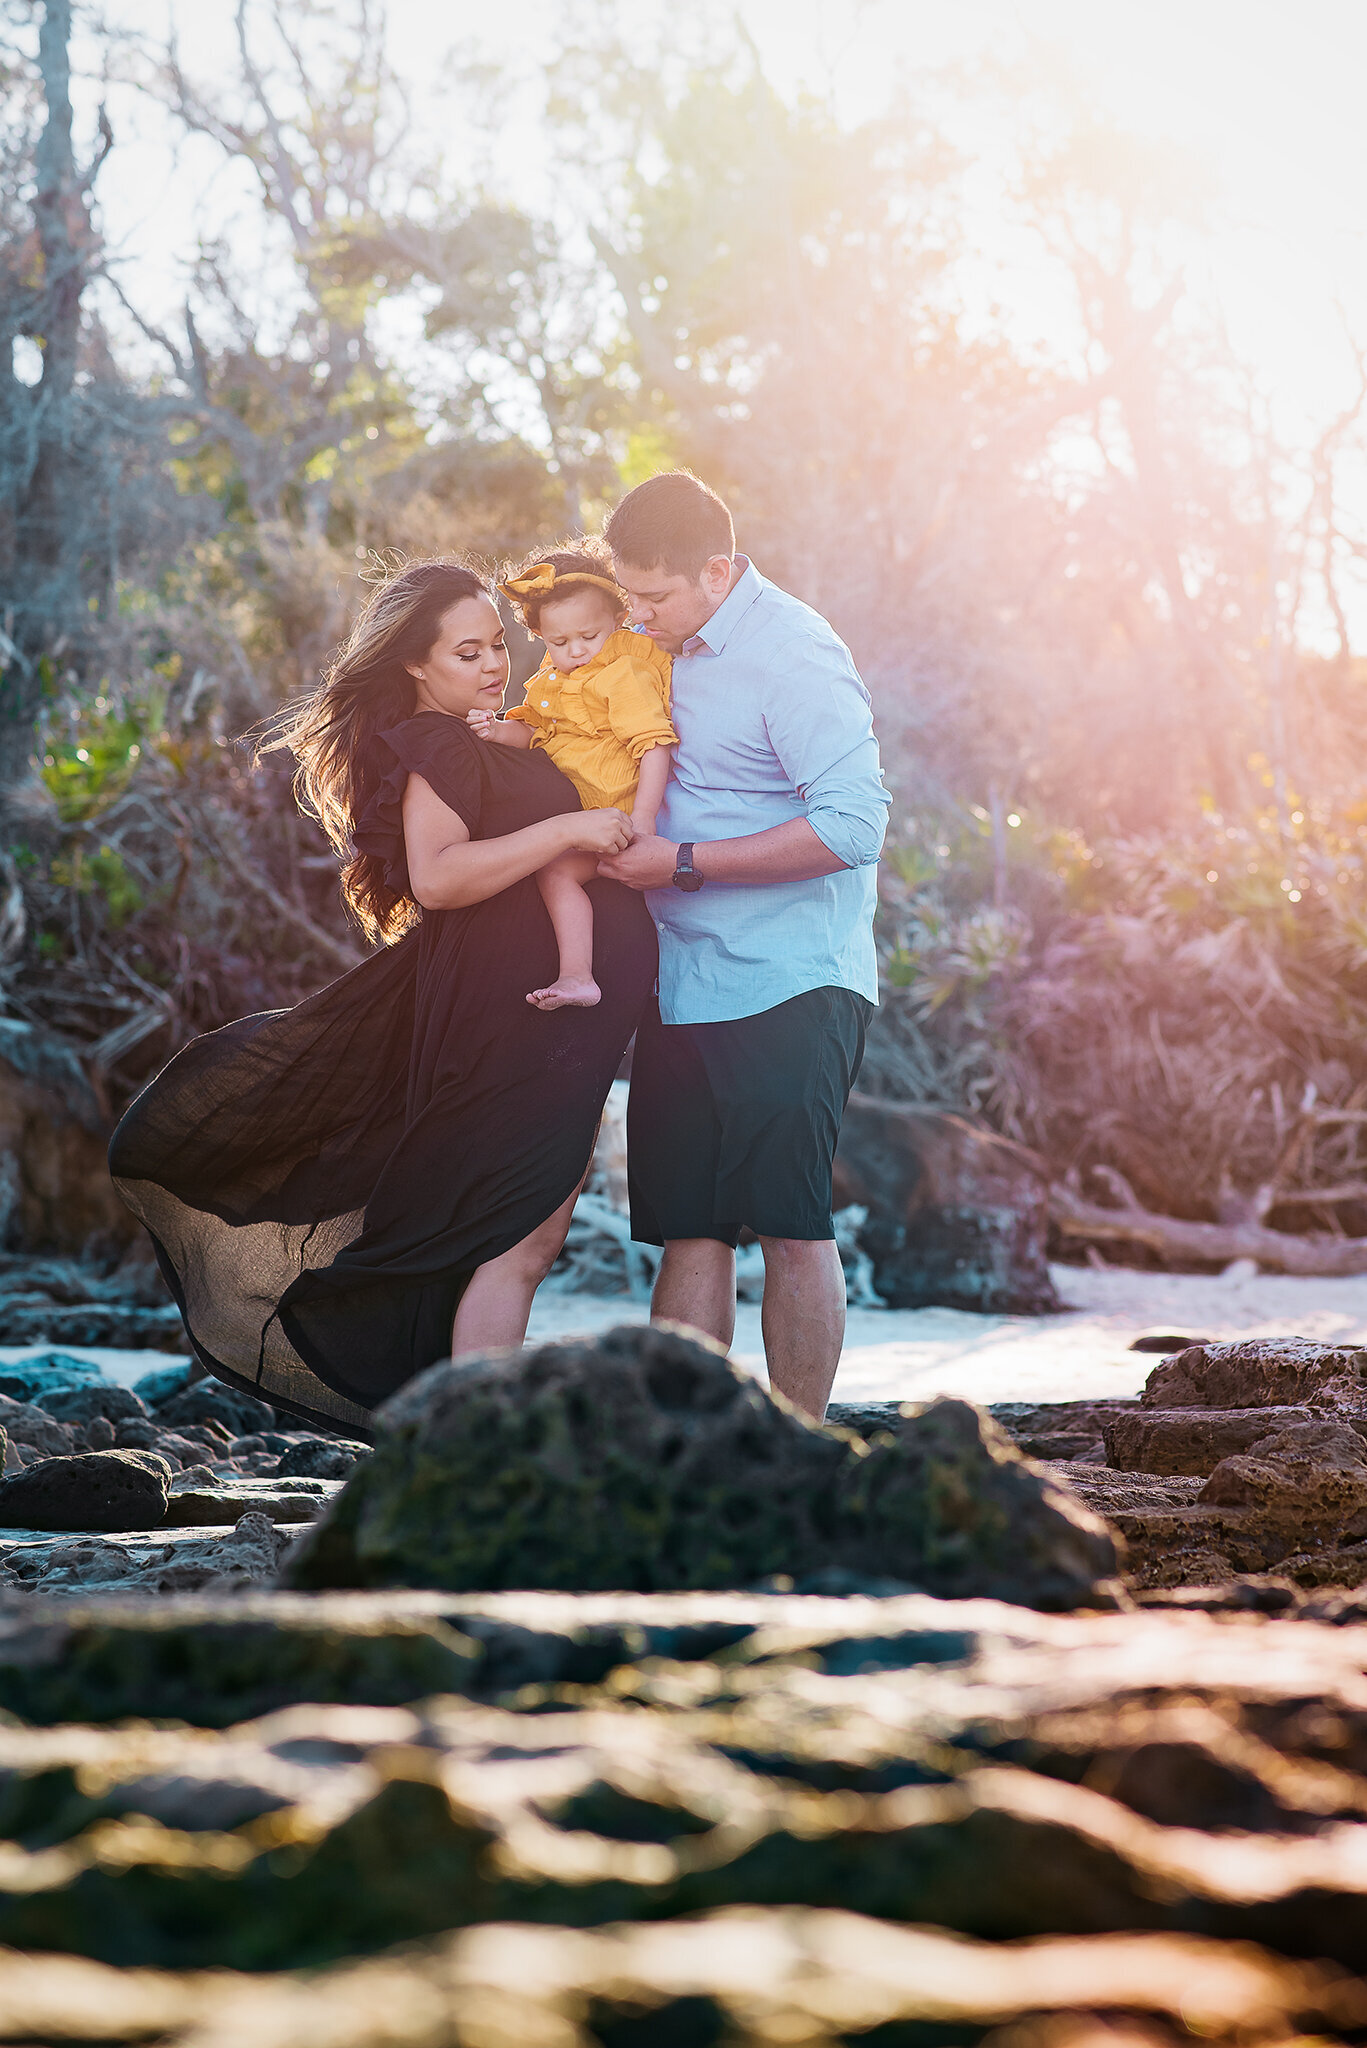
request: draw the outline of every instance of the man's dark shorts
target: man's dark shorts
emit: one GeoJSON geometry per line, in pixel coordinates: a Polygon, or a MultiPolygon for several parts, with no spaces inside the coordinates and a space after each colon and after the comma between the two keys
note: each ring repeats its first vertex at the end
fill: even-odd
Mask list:
{"type": "Polygon", "coordinates": [[[832,1163],[845,1105],[861,1064],[872,1004],[845,988],[827,987],[807,992],[755,1016],[722,1022],[665,1026],[652,1002],[637,1032],[627,1117],[632,1236],[643,1243],[708,1237],[735,1246],[743,1226],[760,1236],[807,1241],[832,1238],[832,1163]]]}

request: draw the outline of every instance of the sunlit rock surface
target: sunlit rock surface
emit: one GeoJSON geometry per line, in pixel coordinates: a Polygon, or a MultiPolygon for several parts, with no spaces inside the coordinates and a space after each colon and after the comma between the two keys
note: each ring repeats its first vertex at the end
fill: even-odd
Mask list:
{"type": "Polygon", "coordinates": [[[320,1964],[494,1920],[586,1927],[736,1908],[842,1907],[881,1921],[937,1926],[990,1941],[1140,1931],[1204,1936],[1354,1968],[1367,1952],[1367,1699],[1361,1626],[1168,1612],[1052,1617],[997,1603],[746,1595],[492,1595],[456,1601],[431,1593],[166,1602],[142,1609],[37,1609],[6,1630],[6,1703],[41,1708],[43,1683],[102,1694],[111,1713],[135,1708],[138,1677],[186,1724],[220,1721],[226,1680],[257,1699],[332,1686],[347,1702],[287,1706],[232,1727],[13,1725],[0,1730],[0,1942],[127,1964],[260,1970],[320,1964]]]}
{"type": "MultiPolygon", "coordinates": [[[[1291,1338],[1193,1345],[1164,1360],[1150,1375],[1140,1403],[1118,1404],[1100,1420],[1103,1457],[1077,1455],[1055,1470],[1107,1520],[1126,1545],[1128,1582],[1139,1591],[1201,1586],[1272,1574],[1295,1588],[1356,1587],[1367,1579],[1367,1352],[1291,1338]]],[[[1032,1430],[1039,1452],[1063,1455],[1063,1439],[1042,1436],[1036,1412],[1032,1430]]],[[[1005,1410],[998,1418],[1020,1443],[1032,1433],[1005,1410]]]]}
{"type": "Polygon", "coordinates": [[[901,1928],[841,1911],[740,1908],[681,1923],[621,1924],[583,1931],[498,1923],[321,1972],[253,1975],[110,1969],[88,1961],[45,1955],[0,1957],[0,2039],[61,2042],[84,2048],[153,2041],[167,2048],[479,2048],[838,2048],[843,2044],[993,2041],[994,2048],[1037,2048],[1043,2043],[1252,2044],[1352,2038],[1361,2027],[1367,1986],[1335,1967],[1291,1962],[1261,1950],[1172,1935],[1128,1935],[985,1944],[926,1928],[901,1928]]]}

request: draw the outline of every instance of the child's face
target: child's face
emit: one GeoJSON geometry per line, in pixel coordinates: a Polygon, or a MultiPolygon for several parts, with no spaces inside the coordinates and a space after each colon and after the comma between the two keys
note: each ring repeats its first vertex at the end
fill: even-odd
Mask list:
{"type": "Polygon", "coordinates": [[[540,609],[538,631],[556,668],[569,673],[589,661],[600,649],[619,624],[618,614],[607,595],[590,587],[580,587],[544,604],[540,609]]]}

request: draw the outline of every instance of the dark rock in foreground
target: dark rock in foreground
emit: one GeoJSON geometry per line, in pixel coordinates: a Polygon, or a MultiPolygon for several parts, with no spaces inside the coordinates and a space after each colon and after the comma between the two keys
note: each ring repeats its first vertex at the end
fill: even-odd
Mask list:
{"type": "Polygon", "coordinates": [[[667,1330],[630,1328],[610,1332],[598,1344],[558,1344],[430,1370],[401,1391],[377,1416],[378,1444],[294,1558],[288,1577],[296,1588],[405,1585],[457,1590],[533,1586],[579,1590],[737,1586],[830,1568],[903,1581],[949,1596],[982,1593],[1053,1608],[1085,1603],[1115,1568],[1116,1550],[1100,1523],[1016,1453],[989,1419],[963,1402],[941,1401],[904,1413],[898,1430],[869,1444],[810,1424],[711,1348],[667,1330]]]}
{"type": "Polygon", "coordinates": [[[134,1450],[106,1450],[69,1457],[50,1457],[0,1483],[0,1526],[56,1531],[136,1531],[157,1525],[166,1513],[170,1475],[167,1464],[150,1452],[134,1450]]]}

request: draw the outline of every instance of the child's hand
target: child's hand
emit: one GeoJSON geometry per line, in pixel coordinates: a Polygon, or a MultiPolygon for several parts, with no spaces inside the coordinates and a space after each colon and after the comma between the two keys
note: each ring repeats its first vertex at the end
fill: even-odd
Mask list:
{"type": "Polygon", "coordinates": [[[496,721],[496,714],[488,710],[475,708],[467,714],[467,722],[479,738],[489,742],[493,737],[492,729],[496,721]]]}
{"type": "Polygon", "coordinates": [[[633,811],[630,816],[632,839],[655,837],[657,829],[657,813],[633,811]]]}

